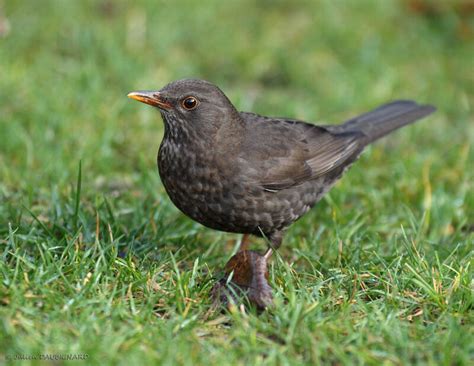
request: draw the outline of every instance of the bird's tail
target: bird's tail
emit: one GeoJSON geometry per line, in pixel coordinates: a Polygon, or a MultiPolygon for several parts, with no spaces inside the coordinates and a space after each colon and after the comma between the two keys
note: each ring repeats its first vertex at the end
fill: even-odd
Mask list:
{"type": "Polygon", "coordinates": [[[371,111],[351,119],[339,126],[341,132],[362,132],[366,137],[365,143],[368,144],[386,135],[395,130],[433,113],[437,109],[433,106],[429,105],[420,105],[413,101],[405,100],[399,100],[381,106],[371,111]]]}

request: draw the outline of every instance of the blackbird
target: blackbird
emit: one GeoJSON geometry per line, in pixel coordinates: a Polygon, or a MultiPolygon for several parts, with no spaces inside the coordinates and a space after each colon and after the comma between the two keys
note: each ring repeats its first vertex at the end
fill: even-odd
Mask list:
{"type": "Polygon", "coordinates": [[[164,122],[164,136],[159,149],[157,161],[161,179],[171,200],[183,213],[207,227],[228,232],[248,234],[266,238],[270,247],[264,255],[249,251],[243,245],[241,254],[229,261],[228,270],[238,270],[240,262],[250,274],[246,282],[249,292],[249,299],[260,307],[264,307],[271,303],[272,295],[265,278],[266,262],[273,249],[280,247],[285,230],[317,203],[342,175],[346,169],[354,163],[367,145],[395,130],[435,112],[435,107],[408,100],[393,101],[338,125],[319,126],[294,119],[269,117],[247,112],[239,112],[221,90],[210,82],[194,79],[185,79],[170,83],[158,91],[137,91],[129,93],[128,97],[158,108],[164,122]]]}

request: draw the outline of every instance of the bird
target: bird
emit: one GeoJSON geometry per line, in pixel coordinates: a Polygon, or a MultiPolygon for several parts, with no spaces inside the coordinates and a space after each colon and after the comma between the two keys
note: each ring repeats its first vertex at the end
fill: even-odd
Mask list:
{"type": "Polygon", "coordinates": [[[182,79],[170,83],[159,90],[141,90],[128,93],[128,97],[152,106],[158,109],[164,122],[164,135],[159,148],[157,162],[160,178],[169,197],[179,210],[192,219],[209,228],[221,231],[244,234],[244,238],[239,252],[225,266],[230,271],[245,267],[246,274],[239,274],[234,278],[245,278],[237,285],[248,286],[250,301],[263,309],[272,303],[271,289],[266,280],[267,259],[280,247],[286,230],[314,206],[335,184],[369,144],[398,129],[427,116],[437,110],[434,106],[409,100],[392,101],[337,125],[317,125],[296,119],[271,117],[238,110],[220,88],[208,81],[197,79],[182,79]],[[269,246],[264,255],[247,250],[248,235],[264,237],[269,246]]]}

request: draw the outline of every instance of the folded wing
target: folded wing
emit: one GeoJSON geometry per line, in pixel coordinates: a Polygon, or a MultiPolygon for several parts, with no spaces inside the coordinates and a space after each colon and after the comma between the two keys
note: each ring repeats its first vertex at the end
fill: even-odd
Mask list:
{"type": "Polygon", "coordinates": [[[268,191],[277,191],[297,185],[309,180],[315,179],[351,162],[358,156],[363,147],[360,143],[363,134],[355,132],[332,133],[325,128],[294,120],[274,119],[247,113],[241,113],[243,119],[248,118],[251,132],[245,140],[244,154],[238,157],[246,161],[247,176],[251,176],[262,188],[268,191]]]}

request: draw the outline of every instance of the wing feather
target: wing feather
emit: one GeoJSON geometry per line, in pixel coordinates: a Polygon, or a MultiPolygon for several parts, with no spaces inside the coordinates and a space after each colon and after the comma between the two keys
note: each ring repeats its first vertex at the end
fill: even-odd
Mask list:
{"type": "Polygon", "coordinates": [[[319,177],[332,171],[337,168],[354,160],[354,157],[358,156],[363,147],[359,142],[364,135],[359,132],[332,133],[325,128],[293,120],[275,119],[247,113],[241,113],[243,118],[251,118],[248,122],[252,124],[251,135],[245,140],[248,145],[244,147],[245,155],[240,157],[252,166],[247,173],[265,190],[273,192],[288,188],[319,177]],[[274,131],[280,131],[276,137],[274,131]]]}

